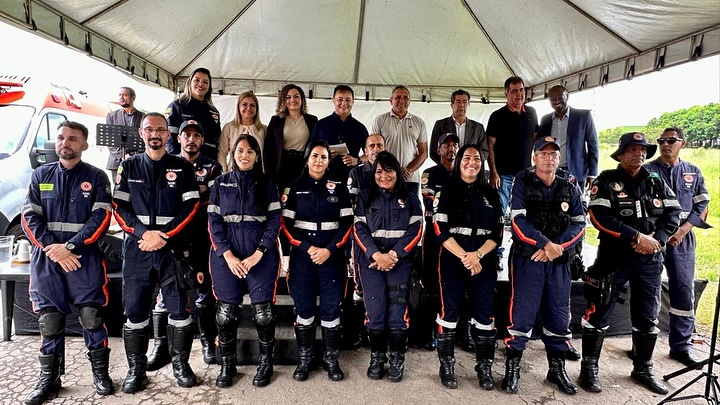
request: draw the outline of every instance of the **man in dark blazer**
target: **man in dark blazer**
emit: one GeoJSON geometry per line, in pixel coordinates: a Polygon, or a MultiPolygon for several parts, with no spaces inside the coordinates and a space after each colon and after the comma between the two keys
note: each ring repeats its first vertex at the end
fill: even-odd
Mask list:
{"type": "Polygon", "coordinates": [[[566,89],[560,85],[550,88],[548,99],[555,112],[541,117],[539,137],[551,136],[557,139],[561,149],[561,157],[560,167],[569,171],[576,177],[579,186],[587,188],[598,174],[598,160],[599,150],[597,133],[590,110],[571,108],[567,104],[569,96],[566,89]]]}
{"type": "Polygon", "coordinates": [[[441,135],[447,133],[452,133],[457,135],[460,140],[459,147],[468,144],[477,144],[481,149],[483,161],[487,161],[488,151],[487,141],[484,127],[481,123],[467,118],[466,114],[470,99],[470,95],[466,90],[459,89],[452,93],[451,100],[452,116],[438,120],[433,127],[430,143],[430,157],[437,165],[441,164],[441,159],[438,153],[438,142],[441,135]]]}

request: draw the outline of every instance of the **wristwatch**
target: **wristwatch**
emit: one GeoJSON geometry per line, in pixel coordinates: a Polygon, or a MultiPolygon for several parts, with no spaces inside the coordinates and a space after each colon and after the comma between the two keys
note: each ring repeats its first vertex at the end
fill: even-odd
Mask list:
{"type": "Polygon", "coordinates": [[[265,253],[267,252],[268,248],[266,246],[262,245],[257,245],[259,246],[255,249],[258,251],[259,251],[264,254],[265,253]]]}
{"type": "Polygon", "coordinates": [[[72,252],[75,249],[76,245],[70,242],[66,242],[65,245],[64,245],[67,250],[72,252]]]}
{"type": "Polygon", "coordinates": [[[484,254],[479,251],[476,252],[478,259],[482,259],[483,258],[485,254],[484,254]]]}

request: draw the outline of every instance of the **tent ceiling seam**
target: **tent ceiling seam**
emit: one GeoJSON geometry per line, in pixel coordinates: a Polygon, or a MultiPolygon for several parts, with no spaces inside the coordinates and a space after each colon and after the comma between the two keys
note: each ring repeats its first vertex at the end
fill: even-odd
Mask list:
{"type": "Polygon", "coordinates": [[[198,60],[200,56],[204,54],[212,45],[218,41],[221,36],[225,34],[236,21],[254,4],[256,0],[252,0],[241,10],[237,14],[213,39],[182,68],[177,72],[175,74],[176,79],[179,74],[189,68],[194,62],[198,60]]]}
{"type": "Polygon", "coordinates": [[[79,22],[83,27],[97,18],[102,16],[124,4],[128,2],[128,0],[119,0],[119,1],[112,5],[108,7],[89,17],[83,21],[79,22]]]}
{"type": "Polygon", "coordinates": [[[573,9],[588,20],[612,36],[617,40],[627,47],[633,50],[637,55],[643,52],[625,39],[607,26],[603,24],[576,5],[570,0],[563,0],[563,2],[573,9]]]}
{"type": "Polygon", "coordinates": [[[362,46],[362,41],[364,26],[364,22],[366,6],[366,0],[360,0],[360,9],[358,29],[354,67],[353,77],[352,82],[357,83],[359,76],[359,68],[360,58],[362,46]]]}
{"type": "Polygon", "coordinates": [[[516,74],[504,56],[495,43],[491,38],[478,18],[469,5],[466,0],[462,0],[463,5],[476,23],[482,32],[505,66],[511,73],[512,76],[516,76],[516,74]]]}

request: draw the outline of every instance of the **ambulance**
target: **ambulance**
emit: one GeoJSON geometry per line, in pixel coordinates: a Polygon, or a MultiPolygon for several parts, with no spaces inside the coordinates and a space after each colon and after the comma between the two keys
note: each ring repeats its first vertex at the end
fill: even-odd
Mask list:
{"type": "Polygon", "coordinates": [[[91,146],[83,154],[83,161],[105,170],[108,153],[105,147],[96,146],[96,125],[105,121],[110,106],[90,102],[84,92],[73,92],[68,88],[58,84],[31,77],[0,75],[0,235],[14,235],[16,241],[26,238],[20,224],[20,217],[30,182],[33,170],[41,164],[59,160],[53,147],[58,125],[65,120],[81,122],[89,129],[88,142],[91,146]]]}

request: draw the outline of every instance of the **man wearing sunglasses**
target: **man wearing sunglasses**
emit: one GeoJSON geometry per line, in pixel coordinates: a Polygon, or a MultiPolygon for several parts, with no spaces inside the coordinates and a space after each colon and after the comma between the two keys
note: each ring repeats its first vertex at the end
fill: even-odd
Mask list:
{"type": "Polygon", "coordinates": [[[686,143],[683,129],[676,127],[665,128],[657,141],[661,153],[659,157],[645,166],[649,169],[659,174],[675,193],[682,208],[680,215],[680,227],[668,240],[668,245],[664,255],[664,262],[668,277],[670,302],[669,315],[669,335],[670,357],[687,366],[702,360],[693,353],[691,338],[695,325],[694,305],[695,252],[696,240],[691,228],[696,227],[706,229],[711,227],[705,222],[709,200],[709,194],[705,186],[702,174],[698,167],[679,158],[679,153],[686,143]]]}

